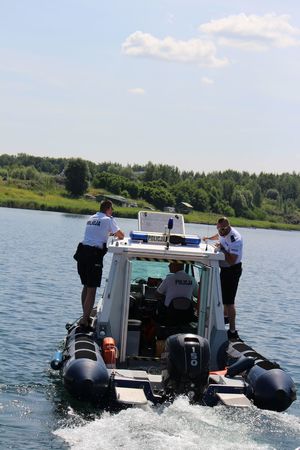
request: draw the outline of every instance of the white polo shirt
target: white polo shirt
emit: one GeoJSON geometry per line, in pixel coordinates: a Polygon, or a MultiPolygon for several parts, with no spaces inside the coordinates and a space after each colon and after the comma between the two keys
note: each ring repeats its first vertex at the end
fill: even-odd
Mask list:
{"type": "Polygon", "coordinates": [[[170,304],[172,299],[177,297],[181,297],[192,298],[193,292],[196,292],[197,288],[197,284],[195,279],[190,275],[183,270],[173,273],[169,273],[166,277],[162,282],[157,289],[157,292],[166,296],[164,304],[167,308],[170,304]]]}
{"type": "MultiPolygon", "coordinates": [[[[229,233],[225,236],[219,236],[219,240],[221,245],[224,247],[225,251],[226,251],[237,256],[235,263],[236,264],[240,263],[242,259],[243,245],[243,240],[240,234],[236,229],[231,227],[231,229],[229,233]]],[[[220,262],[220,266],[224,267],[228,267],[230,266],[226,261],[225,261],[220,262]]]]}
{"type": "Polygon", "coordinates": [[[87,222],[83,242],[82,240],[82,244],[96,247],[103,248],[103,244],[106,244],[110,234],[115,234],[119,229],[114,219],[101,212],[98,212],[89,218],[87,222]]]}

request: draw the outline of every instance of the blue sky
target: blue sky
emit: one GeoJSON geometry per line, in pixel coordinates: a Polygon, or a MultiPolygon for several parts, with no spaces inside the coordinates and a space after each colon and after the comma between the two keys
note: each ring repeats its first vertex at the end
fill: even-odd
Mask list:
{"type": "Polygon", "coordinates": [[[51,0],[0,0],[0,153],[16,154],[22,152],[40,156],[80,157],[96,162],[110,161],[128,164],[153,162],[177,166],[180,170],[209,171],[231,169],[252,172],[300,172],[300,2],[293,0],[212,1],[208,0],[51,0]]]}

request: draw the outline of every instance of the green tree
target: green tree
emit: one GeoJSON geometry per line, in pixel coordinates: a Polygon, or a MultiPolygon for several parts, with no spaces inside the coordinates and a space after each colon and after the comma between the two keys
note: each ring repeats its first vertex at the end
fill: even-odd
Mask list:
{"type": "Polygon", "coordinates": [[[259,208],[261,206],[262,202],[262,192],[260,187],[257,183],[254,188],[253,195],[253,202],[255,206],[259,208]]]}
{"type": "Polygon", "coordinates": [[[223,195],[224,199],[230,202],[233,191],[234,191],[235,183],[232,179],[226,179],[223,183],[223,195]]]}
{"type": "Polygon", "coordinates": [[[236,188],[233,193],[232,196],[231,205],[235,212],[236,217],[237,216],[243,216],[247,211],[247,201],[241,189],[236,188]]]}
{"type": "Polygon", "coordinates": [[[144,185],[143,190],[142,188],[141,194],[144,198],[155,206],[160,209],[162,209],[166,206],[174,206],[175,204],[175,200],[173,195],[166,189],[162,187],[162,188],[157,187],[147,186],[144,185]]]}
{"type": "Polygon", "coordinates": [[[207,211],[209,208],[209,196],[205,190],[203,189],[198,189],[196,190],[195,191],[192,200],[193,207],[197,210],[200,211],[207,211]]]}
{"type": "Polygon", "coordinates": [[[247,189],[242,189],[242,192],[246,200],[248,210],[249,209],[253,209],[253,196],[251,191],[247,189]]]}
{"type": "Polygon", "coordinates": [[[271,189],[271,188],[267,190],[266,194],[266,198],[273,200],[278,200],[279,198],[279,193],[277,189],[271,189]]]}
{"type": "Polygon", "coordinates": [[[90,176],[88,167],[87,162],[79,158],[74,159],[70,159],[66,167],[64,172],[66,179],[65,183],[66,189],[72,196],[78,197],[82,195],[87,191],[89,183],[89,178],[90,176]]]}
{"type": "Polygon", "coordinates": [[[192,197],[194,194],[195,189],[191,181],[189,180],[184,180],[172,186],[171,191],[175,198],[175,203],[177,204],[181,202],[186,202],[191,203],[192,201],[192,197]]]}
{"type": "Polygon", "coordinates": [[[220,207],[219,203],[221,199],[221,194],[217,187],[216,186],[212,186],[209,192],[209,200],[211,211],[212,211],[216,213],[220,212],[220,207]]]}

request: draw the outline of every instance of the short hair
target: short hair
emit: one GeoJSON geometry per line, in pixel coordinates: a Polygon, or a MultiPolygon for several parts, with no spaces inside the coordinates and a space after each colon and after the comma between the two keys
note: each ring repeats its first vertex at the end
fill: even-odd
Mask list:
{"type": "Polygon", "coordinates": [[[100,203],[100,212],[101,212],[105,213],[108,209],[113,207],[113,205],[111,201],[109,200],[105,200],[100,203]]]}
{"type": "Polygon", "coordinates": [[[184,263],[183,263],[176,261],[171,261],[169,265],[171,270],[178,271],[183,270],[184,268],[184,263]]]}
{"type": "Polygon", "coordinates": [[[221,223],[225,222],[229,223],[227,224],[230,225],[229,220],[228,221],[227,217],[223,216],[224,217],[219,218],[217,224],[221,224],[221,223]]]}

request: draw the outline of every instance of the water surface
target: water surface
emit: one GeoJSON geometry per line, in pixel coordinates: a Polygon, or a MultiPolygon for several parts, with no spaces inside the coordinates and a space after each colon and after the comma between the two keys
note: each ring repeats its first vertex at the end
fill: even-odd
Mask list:
{"type": "MultiPolygon", "coordinates": [[[[0,208],[0,307],[1,321],[0,334],[3,344],[0,348],[1,369],[0,374],[0,449],[114,449],[119,448],[144,449],[294,449],[300,445],[300,414],[299,401],[295,402],[286,413],[265,412],[254,408],[250,410],[229,410],[223,407],[211,408],[189,405],[186,398],[179,398],[170,407],[131,409],[112,415],[83,407],[68,396],[62,387],[59,375],[49,370],[49,360],[64,336],[66,322],[75,320],[81,313],[80,298],[81,287],[72,255],[83,235],[86,217],[67,214],[0,208]]],[[[265,356],[278,362],[292,375],[299,391],[300,377],[300,276],[300,232],[240,229],[245,242],[244,270],[240,283],[237,298],[238,317],[237,322],[240,334],[246,341],[265,356]]],[[[207,235],[215,231],[213,226],[186,224],[186,232],[207,235]]],[[[119,219],[119,224],[126,233],[136,228],[137,220],[119,219]]],[[[107,276],[110,258],[106,255],[104,276],[107,276]]]]}

